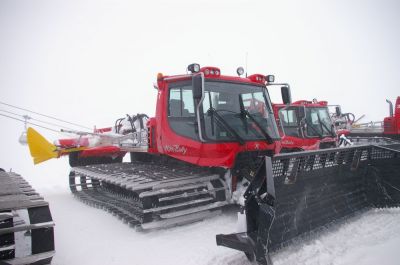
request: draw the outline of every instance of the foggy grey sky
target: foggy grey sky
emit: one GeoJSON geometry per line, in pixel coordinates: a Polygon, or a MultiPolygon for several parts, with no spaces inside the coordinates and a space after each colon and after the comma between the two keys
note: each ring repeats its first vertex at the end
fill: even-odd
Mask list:
{"type": "MultiPolygon", "coordinates": [[[[237,66],[245,64],[245,54],[248,53],[248,68],[250,73],[274,73],[278,80],[292,83],[294,98],[318,98],[345,105],[348,110],[367,114],[376,119],[386,114],[385,97],[394,98],[400,89],[395,87],[400,79],[396,73],[399,68],[399,32],[400,20],[397,15],[400,10],[396,1],[311,1],[250,1],[202,1],[196,2],[176,1],[1,1],[0,6],[0,72],[0,86],[5,101],[45,111],[50,107],[67,107],[71,105],[84,111],[102,111],[108,105],[115,109],[108,117],[113,118],[121,113],[144,111],[152,115],[155,95],[151,88],[157,73],[176,74],[184,72],[186,65],[192,62],[220,67],[223,73],[234,74],[237,66]],[[375,102],[384,107],[377,110],[380,115],[371,114],[368,106],[375,102]],[[52,99],[50,104],[36,104],[34,98],[40,93],[42,98],[52,99]],[[350,104],[354,98],[364,94],[365,98],[354,106],[350,104]]],[[[81,118],[83,123],[107,122],[106,119],[81,118]]],[[[57,114],[70,119],[76,118],[63,112],[57,114]]]]}
{"type": "MultiPolygon", "coordinates": [[[[248,73],[275,74],[277,81],[291,83],[293,99],[319,99],[342,105],[344,111],[354,112],[358,116],[366,113],[368,120],[380,120],[389,113],[385,98],[393,100],[400,94],[399,83],[400,56],[398,50],[400,46],[400,4],[397,0],[337,1],[180,1],[176,0],[168,1],[2,1],[0,5],[0,79],[1,101],[13,104],[82,124],[105,126],[112,124],[115,119],[129,113],[143,112],[154,115],[156,93],[152,85],[159,71],[167,75],[184,73],[186,66],[192,62],[220,67],[223,74],[235,74],[236,67],[245,65],[245,56],[248,52],[248,73]]],[[[28,151],[18,146],[17,139],[22,130],[22,124],[0,117],[2,125],[1,145],[16,153],[28,151]]],[[[15,164],[6,152],[1,152],[0,163],[15,164]]]]}

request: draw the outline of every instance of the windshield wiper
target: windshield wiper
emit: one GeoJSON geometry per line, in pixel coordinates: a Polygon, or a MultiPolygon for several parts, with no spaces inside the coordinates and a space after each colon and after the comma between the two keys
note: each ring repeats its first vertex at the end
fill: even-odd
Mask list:
{"type": "Polygon", "coordinates": [[[210,113],[211,115],[215,115],[216,119],[217,117],[216,121],[217,121],[225,127],[238,141],[241,145],[244,145],[245,142],[243,138],[239,136],[239,135],[225,120],[214,108],[210,107],[207,111],[207,113],[210,113]]]}
{"type": "Polygon", "coordinates": [[[304,119],[305,121],[309,128],[310,127],[317,135],[318,136],[322,139],[323,137],[323,135],[316,130],[313,126],[313,125],[309,123],[309,122],[305,117],[304,119]]]}
{"type": "Polygon", "coordinates": [[[322,129],[322,133],[323,131],[322,127],[325,128],[328,133],[331,134],[332,137],[336,137],[335,136],[332,130],[329,129],[323,121],[322,123],[322,120],[320,118],[319,113],[317,113],[318,120],[322,126],[321,129],[322,129]]]}
{"type": "Polygon", "coordinates": [[[243,109],[241,112],[243,113],[241,114],[247,115],[256,125],[261,131],[266,140],[268,144],[272,144],[273,142],[272,138],[271,138],[267,132],[254,117],[253,115],[248,112],[248,111],[243,109]]]}
{"type": "Polygon", "coordinates": [[[243,101],[242,96],[240,93],[239,97],[240,113],[240,117],[242,121],[243,125],[245,129],[246,134],[248,134],[248,124],[246,116],[246,113],[244,113],[245,110],[243,101]]]}

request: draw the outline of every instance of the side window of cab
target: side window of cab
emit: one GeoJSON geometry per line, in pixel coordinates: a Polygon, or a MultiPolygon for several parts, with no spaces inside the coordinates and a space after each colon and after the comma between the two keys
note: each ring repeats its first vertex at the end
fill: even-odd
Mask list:
{"type": "Polygon", "coordinates": [[[169,100],[169,109],[168,116],[171,117],[188,117],[193,116],[195,115],[194,111],[194,107],[193,94],[191,87],[189,88],[181,87],[179,88],[172,88],[170,89],[169,100]]]}
{"type": "Polygon", "coordinates": [[[295,109],[292,109],[284,108],[279,110],[279,115],[280,119],[285,135],[296,137],[299,137],[299,129],[298,124],[297,113],[295,109]]]}
{"type": "Polygon", "coordinates": [[[280,110],[279,111],[279,115],[281,119],[283,126],[297,126],[297,122],[296,111],[292,109],[282,109],[280,110]]]}
{"type": "Polygon", "coordinates": [[[171,84],[169,89],[168,108],[168,118],[169,124],[171,128],[176,134],[193,139],[199,139],[196,132],[195,119],[195,111],[192,86],[191,82],[186,84],[171,84]]]}

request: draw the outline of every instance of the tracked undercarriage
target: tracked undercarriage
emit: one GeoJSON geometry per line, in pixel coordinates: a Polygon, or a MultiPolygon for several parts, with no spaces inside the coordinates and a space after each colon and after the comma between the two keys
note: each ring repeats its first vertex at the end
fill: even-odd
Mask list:
{"type": "Polygon", "coordinates": [[[172,226],[191,222],[219,214],[219,209],[230,201],[230,193],[224,179],[225,172],[220,170],[194,166],[183,163],[176,163],[172,166],[167,163],[135,161],[130,163],[103,164],[73,167],[70,174],[70,183],[71,191],[81,200],[91,205],[103,208],[122,219],[131,225],[141,229],[151,229],[172,226]]]}
{"type": "Polygon", "coordinates": [[[18,174],[11,172],[0,171],[0,264],[11,265],[33,264],[37,265],[50,263],[54,254],[54,230],[53,232],[54,223],[52,220],[48,203],[18,174]]]}

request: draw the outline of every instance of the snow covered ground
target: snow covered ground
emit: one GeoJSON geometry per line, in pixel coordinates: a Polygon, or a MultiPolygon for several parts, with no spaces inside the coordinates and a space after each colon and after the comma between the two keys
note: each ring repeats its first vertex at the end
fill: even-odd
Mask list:
{"type": "MultiPolygon", "coordinates": [[[[108,213],[84,204],[73,197],[69,190],[67,180],[68,167],[66,159],[59,159],[46,165],[28,168],[24,176],[45,198],[50,204],[53,217],[56,223],[55,233],[56,255],[53,261],[53,265],[63,265],[78,264],[93,265],[170,264],[194,265],[207,264],[227,264],[231,265],[250,264],[241,252],[222,247],[218,247],[215,242],[215,235],[221,233],[230,233],[235,231],[236,225],[236,215],[233,209],[226,210],[221,216],[200,222],[170,229],[146,232],[138,232],[108,213]]],[[[346,265],[355,264],[362,265],[383,264],[394,265],[399,264],[400,254],[397,250],[400,240],[400,209],[382,209],[369,211],[348,220],[343,224],[335,226],[304,242],[300,242],[273,254],[272,258],[275,265],[289,265],[296,264],[319,265],[331,264],[338,265],[346,265]]]]}
{"type": "MultiPolygon", "coordinates": [[[[51,207],[56,224],[56,242],[57,252],[53,264],[63,265],[72,264],[181,264],[250,264],[242,253],[215,245],[215,237],[216,233],[229,233],[234,231],[236,218],[234,212],[230,211],[216,218],[176,228],[144,233],[135,231],[122,223],[116,218],[100,210],[89,207],[77,201],[67,192],[49,194],[47,198],[51,203],[51,207]]],[[[371,211],[358,218],[354,218],[334,230],[304,244],[293,246],[274,254],[272,258],[276,265],[305,264],[364,264],[399,264],[400,254],[396,251],[400,241],[400,211],[396,209],[371,211]]]]}

